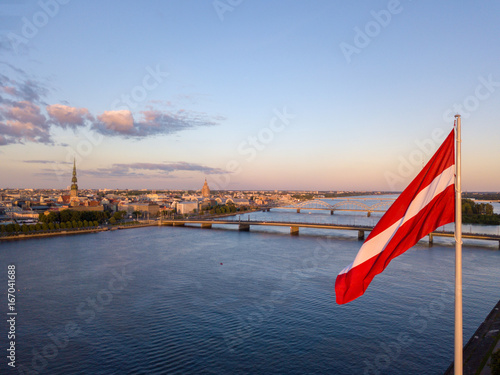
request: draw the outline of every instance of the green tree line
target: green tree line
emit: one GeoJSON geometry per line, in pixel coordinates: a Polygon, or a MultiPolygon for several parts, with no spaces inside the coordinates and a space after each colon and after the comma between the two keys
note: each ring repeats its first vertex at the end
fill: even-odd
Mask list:
{"type": "Polygon", "coordinates": [[[100,224],[107,220],[110,216],[109,212],[103,211],[78,211],[66,209],[61,211],[51,212],[46,216],[44,212],[39,215],[39,222],[44,223],[61,223],[76,221],[96,221],[100,224]]]}
{"type": "Polygon", "coordinates": [[[465,198],[474,198],[480,200],[500,200],[500,192],[493,192],[477,193],[463,192],[462,196],[465,198]]]}
{"type": "Polygon", "coordinates": [[[500,214],[494,214],[492,205],[488,203],[477,203],[470,199],[462,199],[462,223],[475,224],[500,225],[500,214]]]}
{"type": "Polygon", "coordinates": [[[237,207],[232,204],[228,204],[230,205],[216,206],[209,207],[201,211],[202,215],[203,213],[218,214],[225,214],[234,213],[247,210],[247,206],[237,207]]]}
{"type": "Polygon", "coordinates": [[[32,233],[32,234],[44,232],[61,230],[83,228],[96,227],[100,224],[96,221],[76,221],[71,221],[56,223],[52,222],[48,223],[26,224],[9,224],[0,226],[0,231],[1,235],[28,234],[32,233]]]}
{"type": "MultiPolygon", "coordinates": [[[[50,212],[47,216],[43,213],[39,214],[38,224],[19,224],[17,223],[4,225],[0,225],[0,231],[1,235],[28,234],[32,233],[72,229],[82,228],[97,227],[97,226],[110,218],[110,214],[108,212],[100,211],[76,211],[68,209],[56,212],[50,212]]],[[[123,214],[122,212],[114,214],[120,219],[122,218],[123,214]]]]}

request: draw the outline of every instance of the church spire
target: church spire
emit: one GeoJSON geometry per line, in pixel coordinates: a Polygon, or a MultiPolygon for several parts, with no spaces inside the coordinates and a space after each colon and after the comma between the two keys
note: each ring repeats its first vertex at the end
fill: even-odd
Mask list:
{"type": "Polygon", "coordinates": [[[73,199],[74,196],[76,198],[78,195],[78,189],[76,171],[76,159],[74,159],[73,176],[71,182],[72,180],[70,195],[73,199]]]}

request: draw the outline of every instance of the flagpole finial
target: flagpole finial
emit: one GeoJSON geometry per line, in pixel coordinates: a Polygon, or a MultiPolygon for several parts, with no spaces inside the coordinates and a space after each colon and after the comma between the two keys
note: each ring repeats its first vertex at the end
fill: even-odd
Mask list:
{"type": "Polygon", "coordinates": [[[460,114],[457,114],[453,117],[458,118],[462,117],[461,116],[460,114]]]}

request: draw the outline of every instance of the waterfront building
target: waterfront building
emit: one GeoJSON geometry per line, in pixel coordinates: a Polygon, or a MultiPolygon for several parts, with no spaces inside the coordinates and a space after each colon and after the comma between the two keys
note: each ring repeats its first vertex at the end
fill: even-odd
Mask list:
{"type": "Polygon", "coordinates": [[[178,202],[176,206],[176,210],[178,214],[186,214],[195,212],[198,208],[198,202],[196,201],[180,201],[182,202],[178,202]]]}
{"type": "Polygon", "coordinates": [[[122,203],[118,204],[118,211],[127,211],[127,214],[131,214],[134,212],[148,213],[151,216],[157,216],[160,208],[158,204],[147,202],[136,202],[132,203],[122,203]]]}
{"type": "Polygon", "coordinates": [[[240,198],[227,198],[225,202],[225,204],[233,204],[237,206],[245,206],[250,205],[250,203],[248,199],[240,198]]]}

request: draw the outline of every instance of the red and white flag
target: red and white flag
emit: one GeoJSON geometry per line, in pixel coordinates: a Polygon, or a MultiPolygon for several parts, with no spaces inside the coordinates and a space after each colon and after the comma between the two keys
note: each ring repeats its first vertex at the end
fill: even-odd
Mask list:
{"type": "Polygon", "coordinates": [[[340,272],[335,282],[336,303],[345,304],[357,298],[363,294],[374,277],[385,269],[393,258],[399,256],[414,245],[422,238],[441,226],[455,221],[455,150],[454,146],[455,132],[453,129],[446,139],[431,159],[423,169],[401,194],[376,225],[360,249],[353,263],[340,272]]]}

